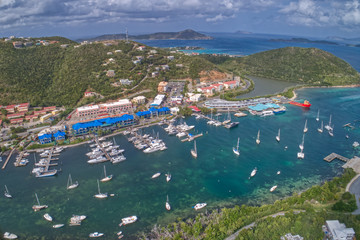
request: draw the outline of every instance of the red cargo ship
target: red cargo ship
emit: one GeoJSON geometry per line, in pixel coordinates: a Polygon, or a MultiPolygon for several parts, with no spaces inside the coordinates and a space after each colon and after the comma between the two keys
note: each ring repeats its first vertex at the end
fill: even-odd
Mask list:
{"type": "Polygon", "coordinates": [[[296,101],[290,101],[289,103],[293,105],[300,106],[301,107],[310,108],[311,105],[309,101],[305,100],[304,103],[294,102],[296,101]]]}

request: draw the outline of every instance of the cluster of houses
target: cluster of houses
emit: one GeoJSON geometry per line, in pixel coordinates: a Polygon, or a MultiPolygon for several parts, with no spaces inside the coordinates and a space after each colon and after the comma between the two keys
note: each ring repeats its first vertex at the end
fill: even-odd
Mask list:
{"type": "MultiPolygon", "coordinates": [[[[29,47],[34,46],[34,42],[29,39],[24,39],[24,41],[13,41],[12,43],[14,48],[18,48],[29,47]]],[[[51,44],[59,43],[59,41],[55,41],[41,40],[36,40],[35,42],[35,46],[47,46],[51,44]]],[[[5,38],[4,41],[7,42],[12,41],[12,38],[5,38]]],[[[64,44],[60,46],[62,47],[66,47],[69,45],[64,44]]]]}
{"type": "Polygon", "coordinates": [[[41,145],[42,144],[46,144],[54,142],[58,142],[64,140],[65,140],[66,136],[65,129],[66,131],[66,126],[64,125],[60,125],[62,126],[56,126],[47,128],[38,133],[38,139],[41,145]]]}
{"type": "Polygon", "coordinates": [[[240,86],[240,79],[236,79],[238,80],[227,81],[225,82],[221,82],[210,84],[209,86],[199,87],[197,88],[197,92],[203,93],[206,97],[208,97],[212,96],[216,93],[218,93],[224,90],[229,90],[234,89],[240,86]]]}

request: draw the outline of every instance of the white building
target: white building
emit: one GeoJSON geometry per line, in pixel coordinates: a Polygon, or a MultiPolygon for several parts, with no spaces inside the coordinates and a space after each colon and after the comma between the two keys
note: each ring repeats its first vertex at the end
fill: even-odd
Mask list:
{"type": "Polygon", "coordinates": [[[160,106],[163,101],[165,97],[165,95],[162,95],[160,94],[156,96],[153,102],[153,103],[150,104],[150,106],[160,106]]]}
{"type": "Polygon", "coordinates": [[[201,100],[202,96],[202,94],[187,93],[189,101],[194,102],[199,102],[201,100]]]}
{"type": "Polygon", "coordinates": [[[345,224],[341,223],[337,220],[327,220],[326,223],[326,227],[328,231],[325,231],[325,232],[327,239],[332,240],[351,240],[355,239],[355,232],[353,228],[346,228],[345,224]]]}
{"type": "Polygon", "coordinates": [[[123,113],[128,112],[132,107],[132,103],[127,99],[120,99],[119,101],[113,102],[96,105],[92,105],[80,107],[76,109],[76,116],[81,117],[96,117],[101,114],[107,114],[111,115],[123,113]]]}
{"type": "Polygon", "coordinates": [[[132,100],[132,102],[136,103],[137,104],[144,104],[146,101],[146,97],[144,96],[136,96],[138,97],[134,97],[132,100]]]}

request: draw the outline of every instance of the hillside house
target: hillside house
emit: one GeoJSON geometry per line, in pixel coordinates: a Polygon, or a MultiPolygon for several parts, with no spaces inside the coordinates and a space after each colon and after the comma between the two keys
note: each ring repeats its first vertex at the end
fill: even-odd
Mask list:
{"type": "Polygon", "coordinates": [[[153,71],[151,75],[153,78],[159,76],[159,72],[155,71],[154,73],[153,71]]]}
{"type": "Polygon", "coordinates": [[[168,82],[161,81],[158,86],[158,92],[161,93],[166,92],[167,88],[168,82]]]}
{"type": "Polygon", "coordinates": [[[239,81],[235,81],[235,80],[233,81],[228,81],[223,83],[225,88],[225,89],[229,90],[227,89],[233,89],[239,87],[240,83],[239,85],[239,81]]]}
{"type": "Polygon", "coordinates": [[[176,58],[173,56],[167,56],[167,59],[170,60],[174,60],[176,58]]]}
{"type": "Polygon", "coordinates": [[[115,71],[113,70],[108,70],[106,74],[106,76],[111,77],[115,77],[115,71]]]}
{"type": "Polygon", "coordinates": [[[134,80],[124,79],[120,79],[119,81],[121,85],[131,85],[133,81],[134,80]]]}
{"type": "Polygon", "coordinates": [[[19,41],[15,41],[14,43],[13,41],[13,47],[16,48],[22,48],[23,47],[23,43],[19,41]]]}
{"type": "Polygon", "coordinates": [[[91,97],[96,96],[96,93],[94,92],[90,92],[88,91],[84,93],[84,97],[91,97]]]}
{"type": "Polygon", "coordinates": [[[146,101],[146,97],[144,96],[137,96],[136,98],[135,96],[132,100],[132,102],[139,105],[140,104],[144,104],[146,101]]]}
{"type": "Polygon", "coordinates": [[[171,68],[167,65],[163,65],[161,66],[162,70],[164,70],[165,71],[170,69],[171,68]]]}

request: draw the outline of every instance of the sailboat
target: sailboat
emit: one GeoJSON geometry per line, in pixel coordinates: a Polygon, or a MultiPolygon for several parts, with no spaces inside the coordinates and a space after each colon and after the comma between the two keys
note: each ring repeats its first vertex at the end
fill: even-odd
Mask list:
{"type": "Polygon", "coordinates": [[[166,178],[166,180],[168,183],[171,179],[171,175],[172,174],[169,173],[165,174],[166,178]]]}
{"type": "Polygon", "coordinates": [[[97,198],[101,199],[109,197],[108,196],[108,194],[106,193],[101,193],[100,191],[99,180],[97,180],[98,188],[98,194],[95,194],[94,197],[97,198]]]}
{"type": "Polygon", "coordinates": [[[322,133],[323,131],[323,120],[321,123],[321,127],[317,129],[319,133],[322,133]]]}
{"type": "Polygon", "coordinates": [[[99,181],[104,182],[106,182],[111,180],[113,176],[114,175],[107,175],[106,172],[106,168],[104,164],[104,178],[103,178],[99,181]]]}
{"type": "Polygon", "coordinates": [[[316,116],[316,121],[319,121],[319,111],[318,109],[317,118],[316,116]]]}
{"type": "Polygon", "coordinates": [[[252,171],[249,178],[250,180],[250,178],[255,176],[257,172],[257,168],[255,167],[252,171]]]}
{"type": "Polygon", "coordinates": [[[12,198],[12,196],[9,192],[7,187],[5,184],[5,192],[4,193],[5,197],[10,198],[12,198]]]}
{"type": "Polygon", "coordinates": [[[305,134],[303,134],[302,142],[299,146],[299,147],[302,151],[304,148],[304,140],[305,134]]]}
{"type": "Polygon", "coordinates": [[[35,193],[36,198],[38,205],[33,205],[32,208],[34,211],[38,211],[42,209],[44,209],[48,207],[47,205],[41,205],[38,198],[37,194],[35,193]]]}
{"type": "Polygon", "coordinates": [[[303,150],[302,148],[301,151],[297,153],[297,158],[302,159],[304,159],[304,155],[303,150]]]}
{"type": "Polygon", "coordinates": [[[328,125],[325,125],[325,129],[329,130],[333,130],[332,129],[331,125],[332,127],[331,123],[332,115],[330,115],[329,120],[329,121],[328,125]]]}
{"type": "Polygon", "coordinates": [[[236,155],[240,155],[239,146],[239,139],[238,137],[237,147],[235,147],[237,148],[233,147],[233,151],[236,155]]]}
{"type": "Polygon", "coordinates": [[[307,124],[307,119],[306,119],[303,132],[306,133],[308,131],[307,124]]]}
{"type": "Polygon", "coordinates": [[[195,158],[197,158],[198,155],[197,155],[196,140],[194,140],[194,149],[191,149],[191,155],[195,158]]]}
{"type": "Polygon", "coordinates": [[[331,127],[328,131],[329,134],[332,138],[334,136],[333,131],[333,127],[331,127]]]}
{"type": "Polygon", "coordinates": [[[166,210],[170,211],[171,209],[171,205],[170,207],[169,201],[168,194],[167,196],[167,200],[165,205],[166,209],[166,210]]]}
{"type": "Polygon", "coordinates": [[[258,130],[258,132],[256,142],[258,144],[260,144],[260,130],[258,130]]]}
{"type": "Polygon", "coordinates": [[[280,129],[279,127],[278,134],[276,137],[277,142],[280,142],[280,129]]]}
{"type": "Polygon", "coordinates": [[[67,185],[67,189],[69,190],[72,189],[77,188],[79,184],[77,180],[74,184],[72,181],[71,174],[69,174],[67,185]]]}

